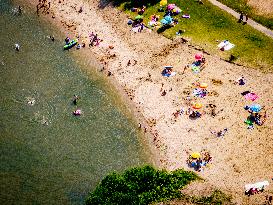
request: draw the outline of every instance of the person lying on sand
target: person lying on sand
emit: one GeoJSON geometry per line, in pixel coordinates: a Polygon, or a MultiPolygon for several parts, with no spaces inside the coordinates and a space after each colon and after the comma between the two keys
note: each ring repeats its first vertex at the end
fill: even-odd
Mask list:
{"type": "Polygon", "coordinates": [[[200,71],[201,71],[206,67],[207,63],[206,59],[203,57],[200,64],[200,71]]]}
{"type": "Polygon", "coordinates": [[[234,83],[240,85],[245,85],[246,81],[244,77],[243,76],[239,78],[238,78],[236,82],[234,83]]]}
{"type": "Polygon", "coordinates": [[[212,132],[210,133],[218,137],[223,137],[226,133],[228,130],[227,128],[223,128],[225,129],[218,131],[220,132],[214,131],[211,130],[210,132],[212,132]]]}

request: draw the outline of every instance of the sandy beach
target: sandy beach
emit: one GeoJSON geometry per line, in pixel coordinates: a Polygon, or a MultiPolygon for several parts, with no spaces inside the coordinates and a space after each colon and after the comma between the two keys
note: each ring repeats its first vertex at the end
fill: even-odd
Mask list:
{"type": "MultiPolygon", "coordinates": [[[[212,164],[199,173],[207,182],[233,196],[235,204],[262,204],[266,194],[273,192],[273,148],[273,113],[272,109],[273,103],[273,74],[265,73],[249,68],[228,63],[222,60],[217,56],[204,53],[208,65],[198,74],[194,74],[190,68],[184,67],[193,62],[195,53],[201,53],[189,42],[183,45],[178,37],[173,41],[148,30],[135,34],[127,24],[128,19],[126,15],[109,4],[103,8],[99,7],[99,1],[95,0],[86,1],[78,0],[51,0],[51,5],[47,15],[41,13],[39,18],[47,17],[51,23],[58,25],[71,38],[80,35],[80,42],[85,42],[87,46],[80,52],[92,53],[100,64],[106,76],[109,70],[112,74],[109,78],[113,79],[127,94],[135,109],[146,121],[141,120],[142,129],[147,128],[146,137],[150,138],[150,146],[159,162],[159,167],[171,170],[182,168],[190,170],[187,166],[186,160],[191,152],[209,151],[212,157],[212,164]],[[267,112],[267,120],[264,125],[248,129],[244,122],[249,114],[243,107],[255,103],[262,105],[267,112]],[[188,109],[187,96],[191,96],[191,102],[199,102],[203,104],[201,119],[191,120],[185,113],[176,117],[172,114],[181,108],[188,109]],[[271,183],[264,193],[250,197],[244,196],[244,184],[267,180],[271,183]],[[197,98],[192,95],[196,82],[208,84],[208,95],[203,98],[197,98]],[[103,40],[99,46],[88,47],[90,32],[94,32],[103,40]],[[163,66],[171,65],[176,73],[173,77],[163,77],[161,73],[163,66]],[[259,97],[255,102],[247,101],[241,93],[245,91],[251,91],[256,93],[259,97]],[[219,131],[225,128],[229,129],[223,137],[215,137],[210,130],[219,131]],[[242,86],[234,83],[242,75],[246,80],[246,84],[242,86]],[[165,96],[161,95],[163,90],[167,91],[165,96]],[[84,11],[78,12],[81,6],[84,11]]],[[[29,1],[35,10],[38,2],[29,1]]],[[[217,41],[214,48],[217,49],[217,41]]]]}

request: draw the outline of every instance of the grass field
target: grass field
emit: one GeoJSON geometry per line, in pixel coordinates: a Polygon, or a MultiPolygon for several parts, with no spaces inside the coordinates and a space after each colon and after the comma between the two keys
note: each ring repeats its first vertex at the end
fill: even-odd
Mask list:
{"type": "Polygon", "coordinates": [[[261,24],[272,30],[273,28],[273,19],[271,15],[271,17],[266,14],[262,15],[262,14],[259,15],[255,8],[251,7],[253,6],[248,5],[246,0],[217,0],[220,2],[239,12],[243,12],[248,14],[252,19],[261,24]]]}
{"type": "MultiPolygon", "coordinates": [[[[272,71],[273,67],[273,57],[272,53],[273,47],[273,40],[260,32],[247,25],[243,25],[236,22],[239,20],[216,7],[206,0],[203,0],[204,4],[199,4],[198,2],[190,0],[172,0],[167,3],[174,3],[182,9],[182,14],[190,14],[190,19],[183,19],[180,14],[174,17],[178,19],[179,24],[161,33],[168,38],[173,38],[177,35],[175,33],[180,29],[187,31],[182,36],[190,38],[193,44],[198,45],[210,53],[216,54],[223,58],[228,60],[231,54],[237,57],[236,63],[241,64],[255,68],[258,68],[264,71],[272,71]],[[222,52],[217,47],[218,43],[223,40],[228,40],[236,46],[229,51],[222,52]]],[[[160,15],[161,20],[165,12],[157,12],[160,7],[159,3],[152,6],[148,6],[144,14],[144,23],[147,25],[151,15],[154,14],[160,15]]],[[[128,3],[131,7],[131,3],[125,2],[120,5],[120,9],[122,9],[133,18],[138,14],[129,11],[128,3]]]]}

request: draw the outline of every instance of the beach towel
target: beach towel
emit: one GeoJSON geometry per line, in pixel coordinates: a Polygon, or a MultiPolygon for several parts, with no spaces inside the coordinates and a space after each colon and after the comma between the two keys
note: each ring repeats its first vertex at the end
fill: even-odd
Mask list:
{"type": "Polygon", "coordinates": [[[183,17],[181,18],[190,18],[190,15],[186,14],[181,16],[183,17]]]}
{"type": "Polygon", "coordinates": [[[248,93],[245,95],[244,96],[246,100],[249,100],[254,101],[259,98],[255,93],[251,92],[249,93],[248,93]]]}
{"type": "Polygon", "coordinates": [[[206,96],[207,94],[207,90],[198,88],[196,88],[193,90],[193,94],[195,97],[199,97],[202,98],[206,96]]]}
{"type": "Polygon", "coordinates": [[[162,74],[163,76],[167,77],[171,77],[176,75],[176,72],[171,72],[171,74],[166,73],[162,74]]]}
{"type": "Polygon", "coordinates": [[[194,74],[195,73],[196,74],[200,72],[200,68],[194,64],[193,65],[192,63],[191,68],[194,74]]]}
{"type": "Polygon", "coordinates": [[[258,182],[254,184],[246,184],[245,187],[245,191],[248,192],[249,190],[254,188],[259,190],[260,191],[264,189],[265,187],[269,185],[269,182],[267,181],[261,181],[263,182],[258,182]]]}
{"type": "Polygon", "coordinates": [[[218,46],[219,48],[225,50],[229,50],[235,46],[235,45],[231,43],[227,40],[222,41],[219,45],[218,43],[218,46]]]}

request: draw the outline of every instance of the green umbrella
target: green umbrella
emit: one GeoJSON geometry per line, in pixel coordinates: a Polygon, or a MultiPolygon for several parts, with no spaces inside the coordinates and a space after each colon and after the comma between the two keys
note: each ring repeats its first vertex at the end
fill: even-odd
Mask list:
{"type": "Polygon", "coordinates": [[[143,16],[141,15],[137,15],[135,18],[135,20],[143,19],[143,16]]]}

